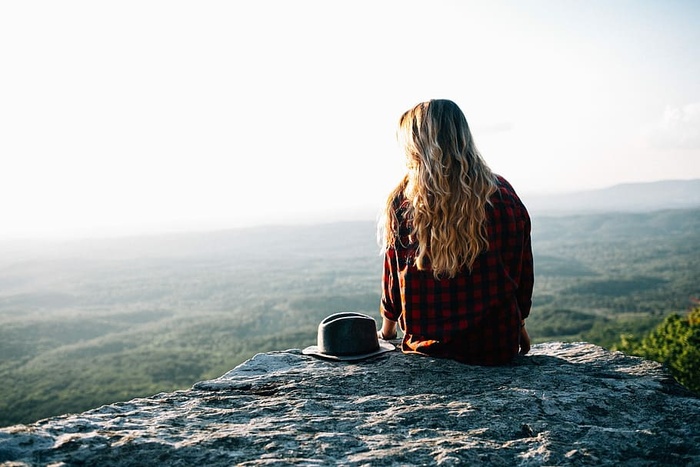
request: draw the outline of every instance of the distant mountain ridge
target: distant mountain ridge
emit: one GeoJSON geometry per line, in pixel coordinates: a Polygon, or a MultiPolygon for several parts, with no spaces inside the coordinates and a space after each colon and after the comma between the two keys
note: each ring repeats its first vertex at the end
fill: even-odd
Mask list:
{"type": "Polygon", "coordinates": [[[538,215],[561,215],[587,213],[614,212],[646,212],[667,209],[680,209],[691,208],[700,206],[700,178],[689,180],[669,180],[641,183],[627,183],[601,189],[549,195],[523,195],[522,198],[531,213],[538,215]]]}

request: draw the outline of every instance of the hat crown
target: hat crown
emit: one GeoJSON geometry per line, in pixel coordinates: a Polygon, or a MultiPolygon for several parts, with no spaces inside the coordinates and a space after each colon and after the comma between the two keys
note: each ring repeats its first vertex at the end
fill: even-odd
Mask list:
{"type": "Polygon", "coordinates": [[[350,312],[342,312],[328,316],[319,324],[317,340],[319,349],[323,354],[339,356],[346,356],[366,354],[378,350],[379,346],[375,320],[371,317],[362,313],[350,312]]]}

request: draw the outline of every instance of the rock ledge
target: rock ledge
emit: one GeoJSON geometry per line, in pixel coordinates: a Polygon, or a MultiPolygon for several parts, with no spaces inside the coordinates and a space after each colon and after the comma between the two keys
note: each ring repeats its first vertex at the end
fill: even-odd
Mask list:
{"type": "Polygon", "coordinates": [[[488,368],[462,365],[456,362],[391,352],[372,360],[352,364],[326,362],[293,350],[259,354],[217,379],[198,383],[191,389],[113,404],[75,415],[55,417],[26,426],[20,425],[0,429],[0,464],[7,466],[42,465],[303,465],[533,465],[700,465],[700,397],[680,387],[659,364],[584,343],[550,343],[535,345],[530,354],[507,367],[488,368]]]}

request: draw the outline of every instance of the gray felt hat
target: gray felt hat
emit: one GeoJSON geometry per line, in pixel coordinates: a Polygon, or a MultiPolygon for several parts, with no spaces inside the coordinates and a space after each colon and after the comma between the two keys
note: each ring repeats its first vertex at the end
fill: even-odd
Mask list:
{"type": "Polygon", "coordinates": [[[326,317],[318,326],[317,345],[305,348],[301,353],[338,361],[355,361],[373,357],[382,353],[395,350],[394,344],[378,339],[376,321],[371,317],[362,313],[350,312],[341,312],[326,317]]]}

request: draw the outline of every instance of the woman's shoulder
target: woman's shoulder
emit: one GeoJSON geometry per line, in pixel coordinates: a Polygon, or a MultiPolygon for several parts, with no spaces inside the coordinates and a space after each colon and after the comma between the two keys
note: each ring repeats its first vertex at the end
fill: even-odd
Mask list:
{"type": "Polygon", "coordinates": [[[520,198],[511,184],[506,178],[500,175],[495,175],[497,188],[496,191],[491,198],[492,203],[504,203],[504,204],[520,206],[524,209],[524,206],[520,198]]]}
{"type": "Polygon", "coordinates": [[[504,177],[500,175],[495,175],[496,189],[491,199],[499,200],[504,198],[510,199],[517,196],[513,187],[508,180],[504,177]]]}
{"type": "Polygon", "coordinates": [[[511,192],[515,192],[514,188],[513,187],[509,181],[503,176],[498,174],[494,175],[498,190],[511,192]]]}

